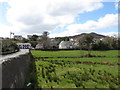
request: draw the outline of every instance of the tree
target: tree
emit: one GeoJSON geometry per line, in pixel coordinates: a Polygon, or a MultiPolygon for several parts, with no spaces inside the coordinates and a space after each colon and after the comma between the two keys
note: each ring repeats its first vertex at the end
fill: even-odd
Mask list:
{"type": "Polygon", "coordinates": [[[50,45],[48,44],[50,43],[48,35],[50,34],[46,31],[42,33],[44,34],[41,36],[41,40],[40,40],[43,45],[44,50],[45,49],[49,48],[50,45]]]}
{"type": "Polygon", "coordinates": [[[14,52],[19,51],[19,48],[15,42],[14,44],[11,40],[5,39],[2,41],[2,52],[14,52]]]}
{"type": "Polygon", "coordinates": [[[28,39],[24,38],[23,38],[21,42],[23,43],[27,43],[28,41],[28,39]]]}
{"type": "MultiPolygon", "coordinates": [[[[78,41],[80,50],[85,49],[85,46],[83,42],[84,42],[84,39],[83,38],[79,38],[78,41]]],[[[80,51],[81,55],[85,54],[82,52],[81,52],[80,51]]]]}
{"type": "Polygon", "coordinates": [[[44,31],[43,34],[44,37],[48,37],[49,33],[50,32],[44,31]]]}
{"type": "Polygon", "coordinates": [[[91,34],[88,34],[84,35],[81,39],[80,37],[79,43],[81,50],[83,48],[88,50],[88,54],[92,53],[91,52],[91,48],[93,43],[93,38],[94,38],[91,34]]]}
{"type": "Polygon", "coordinates": [[[118,50],[120,50],[120,38],[118,38],[118,50]]]}
{"type": "Polygon", "coordinates": [[[32,47],[34,47],[35,48],[38,43],[38,41],[30,41],[27,43],[30,43],[32,47]]]}
{"type": "Polygon", "coordinates": [[[69,41],[69,37],[55,37],[55,39],[58,43],[58,45],[59,47],[59,43],[62,41],[69,41]]]}
{"type": "Polygon", "coordinates": [[[38,35],[31,35],[33,36],[29,39],[32,41],[37,41],[38,37],[38,35]]]}
{"type": "Polygon", "coordinates": [[[108,49],[117,49],[118,47],[118,42],[117,38],[111,37],[107,37],[102,40],[102,41],[107,45],[108,49]]]}
{"type": "Polygon", "coordinates": [[[119,49],[119,43],[117,39],[118,38],[114,38],[113,40],[113,44],[112,45],[114,49],[119,49]]]}
{"type": "Polygon", "coordinates": [[[93,44],[92,45],[92,49],[95,50],[104,50],[109,49],[109,48],[108,44],[104,43],[102,40],[98,40],[93,44]]]}
{"type": "Polygon", "coordinates": [[[118,38],[112,37],[106,37],[101,40],[99,40],[95,41],[93,45],[92,44],[92,49],[95,50],[108,50],[112,49],[116,50],[119,49],[119,42],[118,38]]]}

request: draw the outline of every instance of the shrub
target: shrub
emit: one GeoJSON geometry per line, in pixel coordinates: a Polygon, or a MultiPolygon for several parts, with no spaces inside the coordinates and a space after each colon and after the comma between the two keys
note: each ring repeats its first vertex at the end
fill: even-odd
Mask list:
{"type": "Polygon", "coordinates": [[[13,41],[8,40],[4,40],[3,42],[2,40],[2,46],[1,44],[2,48],[2,54],[7,54],[19,51],[19,48],[16,43],[11,42],[13,41]]]}

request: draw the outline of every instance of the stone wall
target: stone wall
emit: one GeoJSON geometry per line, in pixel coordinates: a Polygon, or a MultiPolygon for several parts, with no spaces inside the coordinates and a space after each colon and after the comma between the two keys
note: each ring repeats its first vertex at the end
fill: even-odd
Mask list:
{"type": "MultiPolygon", "coordinates": [[[[0,63],[0,90],[1,90],[2,86],[2,65],[0,63]]],[[[1,55],[0,57],[1,59],[1,55]]]]}
{"type": "Polygon", "coordinates": [[[28,72],[30,62],[31,58],[31,53],[30,55],[29,50],[20,50],[20,52],[10,55],[3,56],[0,60],[2,61],[1,65],[2,63],[2,88],[21,88],[23,87],[27,72],[28,72]]]}

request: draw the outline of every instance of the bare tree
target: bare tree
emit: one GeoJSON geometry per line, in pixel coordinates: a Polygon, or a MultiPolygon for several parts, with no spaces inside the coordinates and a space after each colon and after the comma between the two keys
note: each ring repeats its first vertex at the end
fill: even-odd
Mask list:
{"type": "Polygon", "coordinates": [[[45,49],[49,47],[49,36],[48,38],[49,33],[46,31],[44,32],[43,33],[41,37],[41,41],[43,45],[44,50],[45,49]]]}

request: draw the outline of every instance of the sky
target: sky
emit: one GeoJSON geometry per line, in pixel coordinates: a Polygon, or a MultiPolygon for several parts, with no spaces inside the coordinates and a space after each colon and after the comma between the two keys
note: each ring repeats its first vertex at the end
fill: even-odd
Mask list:
{"type": "Polygon", "coordinates": [[[118,35],[118,1],[120,0],[0,0],[0,37],[10,37],[10,32],[16,33],[14,34],[17,35],[21,35],[25,37],[28,35],[32,35],[34,34],[41,35],[44,31],[48,31],[50,33],[49,36],[50,37],[56,37],[71,36],[83,33],[88,33],[93,32],[105,35],[113,36],[114,35],[118,35]]]}

